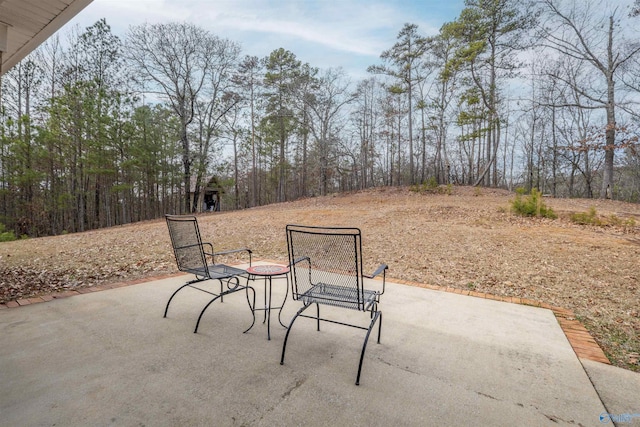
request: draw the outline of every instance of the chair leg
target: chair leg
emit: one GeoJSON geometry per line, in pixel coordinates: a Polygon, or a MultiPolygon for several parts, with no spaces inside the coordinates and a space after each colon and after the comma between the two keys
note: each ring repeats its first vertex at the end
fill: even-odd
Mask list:
{"type": "Polygon", "coordinates": [[[320,316],[319,311],[320,313],[320,307],[318,303],[316,303],[317,311],[317,331],[320,331],[320,316]]]}
{"type": "Polygon", "coordinates": [[[278,315],[278,319],[281,325],[286,328],[287,326],[282,323],[281,316],[282,311],[287,300],[288,294],[288,290],[289,284],[288,273],[286,276],[286,290],[284,299],[282,304],[280,307],[278,315]]]}
{"type": "Polygon", "coordinates": [[[219,295],[209,301],[209,303],[204,307],[199,316],[195,327],[194,333],[197,333],[199,325],[199,324],[204,313],[211,304],[217,300],[217,299],[222,297],[222,295],[219,295]]]}
{"type": "Polygon", "coordinates": [[[360,358],[357,376],[356,383],[354,384],[359,385],[360,378],[363,361],[366,348],[371,331],[375,323],[378,319],[380,317],[379,333],[378,338],[378,344],[380,335],[382,318],[381,317],[381,312],[376,312],[372,320],[368,329],[363,345],[360,358]]]}
{"type": "Polygon", "coordinates": [[[280,364],[283,365],[288,338],[289,334],[291,331],[293,324],[297,318],[301,315],[303,311],[307,309],[311,305],[304,305],[294,316],[291,321],[285,335],[282,352],[281,357],[280,364]]]}
{"type": "Polygon", "coordinates": [[[169,299],[166,306],[163,317],[166,319],[169,306],[172,300],[177,293],[184,288],[190,285],[191,284],[190,282],[183,285],[174,292],[169,299]]]}
{"type": "Polygon", "coordinates": [[[246,295],[248,303],[252,313],[253,318],[252,323],[249,328],[242,332],[245,333],[252,329],[255,323],[255,308],[254,310],[255,305],[256,293],[254,288],[250,287],[247,284],[246,291],[246,295]],[[249,289],[252,291],[253,295],[253,306],[250,299],[249,298],[249,289]]]}

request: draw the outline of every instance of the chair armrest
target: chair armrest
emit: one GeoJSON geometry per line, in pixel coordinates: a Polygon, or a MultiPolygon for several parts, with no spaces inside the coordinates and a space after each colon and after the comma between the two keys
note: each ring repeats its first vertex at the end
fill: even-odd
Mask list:
{"type": "Polygon", "coordinates": [[[386,278],[386,270],[388,269],[388,265],[384,264],[381,264],[375,271],[371,276],[363,275],[363,276],[367,278],[372,279],[379,275],[381,273],[383,274],[382,283],[383,283],[382,290],[379,295],[381,295],[385,292],[386,278]]]}
{"type": "MultiPolygon", "coordinates": [[[[370,277],[370,278],[374,278],[381,273],[386,272],[387,268],[388,270],[388,265],[384,264],[381,264],[376,270],[370,277]]],[[[385,275],[384,273],[383,276],[385,275]]]]}
{"type": "Polygon", "coordinates": [[[252,252],[251,250],[247,248],[243,248],[224,251],[217,252],[213,252],[213,246],[209,243],[203,243],[203,245],[207,245],[207,246],[211,247],[211,253],[206,253],[205,251],[205,254],[212,257],[212,260],[214,260],[215,256],[221,255],[225,255],[242,252],[247,252],[249,257],[249,266],[253,265],[252,264],[252,252]]]}

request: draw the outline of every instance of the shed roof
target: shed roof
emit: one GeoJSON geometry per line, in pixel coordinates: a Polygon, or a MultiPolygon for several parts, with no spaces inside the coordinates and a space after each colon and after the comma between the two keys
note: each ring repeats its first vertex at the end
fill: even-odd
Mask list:
{"type": "MultiPolygon", "coordinates": [[[[220,191],[221,189],[217,177],[210,175],[202,177],[201,184],[201,191],[208,189],[214,189],[220,191]]],[[[192,175],[190,179],[190,191],[191,193],[195,192],[195,188],[197,180],[196,176],[192,175]]]]}

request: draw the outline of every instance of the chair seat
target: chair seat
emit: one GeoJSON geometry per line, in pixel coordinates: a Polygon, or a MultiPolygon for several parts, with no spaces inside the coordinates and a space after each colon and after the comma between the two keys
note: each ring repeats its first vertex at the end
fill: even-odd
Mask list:
{"type": "Polygon", "coordinates": [[[316,303],[358,310],[364,310],[359,306],[359,302],[363,301],[364,307],[368,307],[370,303],[377,301],[379,293],[376,291],[364,290],[363,298],[358,298],[358,294],[356,289],[352,287],[340,286],[322,283],[318,283],[299,296],[305,305],[316,303]]]}
{"type": "Polygon", "coordinates": [[[208,265],[208,275],[203,268],[190,268],[183,270],[199,277],[208,277],[211,279],[222,279],[229,278],[234,276],[246,274],[246,270],[241,269],[222,264],[217,264],[213,265],[208,265]]]}

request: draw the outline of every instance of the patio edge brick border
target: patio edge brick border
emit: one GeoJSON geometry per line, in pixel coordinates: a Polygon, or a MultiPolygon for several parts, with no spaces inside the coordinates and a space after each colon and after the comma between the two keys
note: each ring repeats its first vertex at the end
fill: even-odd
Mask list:
{"type": "MultiPolygon", "coordinates": [[[[576,355],[580,359],[585,359],[606,364],[612,364],[603,351],[584,326],[576,318],[574,313],[570,310],[524,298],[500,296],[479,292],[448,287],[432,285],[406,280],[389,278],[390,282],[411,286],[481,298],[548,309],[552,311],[576,355]]],[[[0,304],[0,310],[20,307],[27,305],[41,303],[57,299],[138,284],[181,276],[185,273],[172,273],[125,281],[71,290],[35,297],[20,299],[0,304]]],[[[256,261],[283,264],[282,261],[266,259],[254,260],[256,261]]]]}

